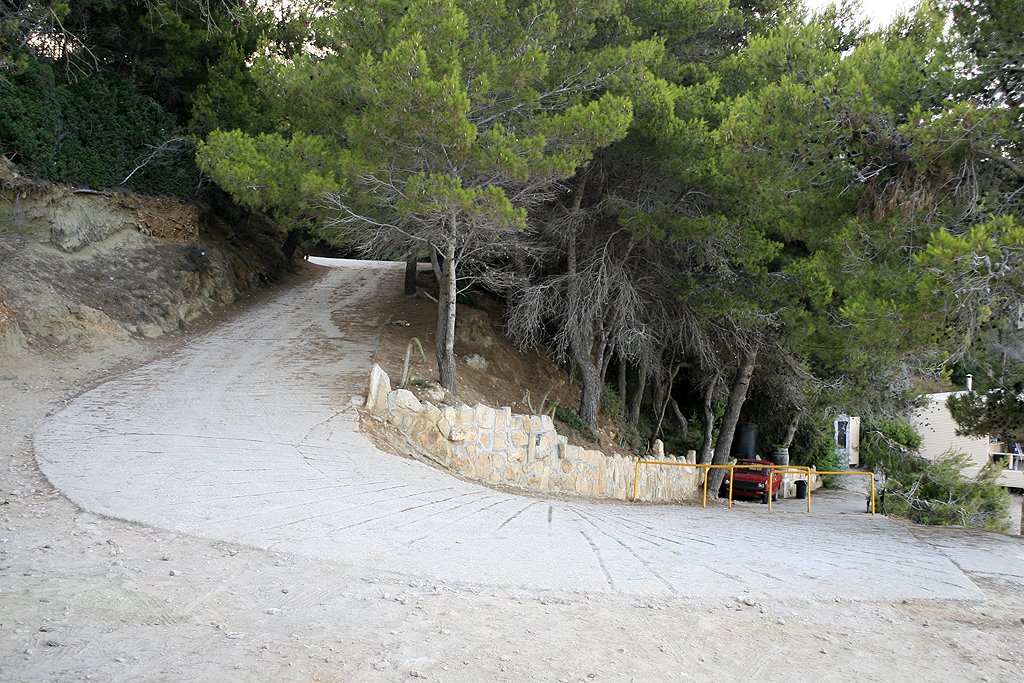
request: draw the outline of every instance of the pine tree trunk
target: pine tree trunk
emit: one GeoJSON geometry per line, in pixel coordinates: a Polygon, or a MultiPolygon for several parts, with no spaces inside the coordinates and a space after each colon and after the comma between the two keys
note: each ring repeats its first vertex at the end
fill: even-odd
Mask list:
{"type": "Polygon", "coordinates": [[[627,366],[624,358],[619,355],[617,371],[618,389],[618,393],[619,399],[624,411],[625,411],[627,404],[627,366]]]}
{"type": "Polygon", "coordinates": [[[416,286],[418,250],[414,249],[409,252],[406,258],[406,262],[404,284],[404,295],[409,296],[416,294],[417,288],[416,286]]]}
{"type": "MultiPolygon", "coordinates": [[[[718,438],[715,447],[712,464],[724,464],[729,457],[733,440],[743,406],[756,364],[756,351],[750,351],[743,357],[730,393],[718,438]]],[[[721,469],[710,470],[708,477],[708,490],[716,494],[724,477],[725,470],[721,469]]]]}
{"type": "Polygon", "coordinates": [[[302,235],[302,231],[298,229],[293,229],[287,232],[285,241],[282,246],[282,251],[286,259],[289,261],[294,257],[295,252],[299,245],[302,235]]]}
{"type": "Polygon", "coordinates": [[[441,264],[441,281],[439,290],[437,328],[435,343],[435,351],[438,363],[440,384],[455,396],[457,389],[457,370],[454,350],[456,315],[456,296],[457,292],[455,250],[454,241],[445,246],[444,260],[441,264]]]}
{"type": "Polygon", "coordinates": [[[613,355],[611,349],[604,349],[599,357],[602,358],[601,383],[603,386],[607,381],[607,375],[613,355]]]}
{"type": "Polygon", "coordinates": [[[796,412],[789,423],[783,439],[779,444],[781,448],[789,448],[794,440],[800,421],[800,414],[796,412]]]}
{"type": "Polygon", "coordinates": [[[648,368],[646,362],[642,362],[638,367],[638,375],[636,387],[634,391],[630,408],[629,421],[629,425],[635,428],[638,424],[647,382],[648,368]]]}
{"type": "Polygon", "coordinates": [[[437,281],[439,288],[443,287],[442,283],[443,279],[441,260],[437,249],[433,247],[430,247],[430,257],[432,270],[435,276],[435,280],[437,281]]]}
{"type": "Polygon", "coordinates": [[[669,403],[672,399],[672,389],[676,376],[683,365],[677,365],[671,369],[668,385],[661,402],[656,426],[652,438],[655,439],[659,438],[660,433],[666,411],[669,403]]]}
{"type": "Polygon", "coordinates": [[[682,412],[677,401],[673,398],[670,402],[670,406],[672,409],[674,416],[680,425],[681,437],[684,441],[688,437],[689,421],[682,412]]]}
{"type": "Polygon", "coordinates": [[[600,367],[590,359],[585,351],[577,350],[574,354],[581,378],[582,388],[579,414],[595,433],[598,427],[598,417],[600,405],[601,387],[601,378],[600,367]]]}
{"type": "Polygon", "coordinates": [[[705,390],[703,400],[703,438],[697,462],[702,463],[710,463],[712,456],[714,421],[713,398],[718,382],[717,374],[705,390]]]}
{"type": "MultiPolygon", "coordinates": [[[[579,415],[593,431],[597,432],[602,372],[600,352],[596,360],[591,356],[592,348],[584,348],[583,342],[575,341],[570,344],[572,357],[575,367],[579,370],[582,387],[579,411],[579,415]]],[[[579,284],[576,278],[578,270],[578,258],[575,229],[572,228],[568,236],[566,254],[567,258],[566,271],[570,277],[567,295],[570,301],[577,301],[579,297],[579,284]]],[[[586,180],[584,175],[578,175],[571,212],[576,214],[580,209],[586,180]]]]}

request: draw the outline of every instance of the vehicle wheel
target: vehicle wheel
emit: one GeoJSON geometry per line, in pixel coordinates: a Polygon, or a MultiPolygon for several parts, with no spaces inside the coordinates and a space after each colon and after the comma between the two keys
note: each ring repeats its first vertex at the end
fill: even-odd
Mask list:
{"type": "Polygon", "coordinates": [[[780,498],[781,491],[777,488],[775,492],[772,496],[772,501],[774,502],[778,502],[780,498]]]}
{"type": "Polygon", "coordinates": [[[767,505],[769,502],[769,498],[770,494],[766,491],[762,496],[761,502],[767,505]]]}

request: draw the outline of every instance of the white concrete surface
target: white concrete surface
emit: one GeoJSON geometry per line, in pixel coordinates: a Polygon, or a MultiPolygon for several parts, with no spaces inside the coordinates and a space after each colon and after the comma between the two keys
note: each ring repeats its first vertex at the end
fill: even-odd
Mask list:
{"type": "Polygon", "coordinates": [[[310,287],[289,290],[164,359],[127,373],[80,396],[35,434],[38,464],[52,483],[86,510],[175,531],[344,564],[372,573],[428,578],[471,585],[587,593],[713,598],[749,592],[771,598],[832,597],[843,599],[942,598],[980,600],[984,595],[941,549],[916,538],[903,525],[863,514],[863,497],[848,493],[815,494],[815,512],[802,513],[802,501],[784,501],[770,516],[762,505],[740,504],[735,510],[597,503],[524,497],[464,482],[417,462],[380,452],[360,433],[350,398],[363,394],[379,325],[390,297],[398,296],[403,265],[340,261],[335,269],[310,287]]]}

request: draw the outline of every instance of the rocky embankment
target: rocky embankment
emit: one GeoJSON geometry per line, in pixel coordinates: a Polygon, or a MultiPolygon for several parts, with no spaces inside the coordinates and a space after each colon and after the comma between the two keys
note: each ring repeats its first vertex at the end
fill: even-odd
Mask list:
{"type": "Polygon", "coordinates": [[[277,277],[289,264],[279,247],[283,240],[273,223],[224,202],[197,204],[118,193],[99,193],[9,179],[0,184],[0,355],[17,355],[28,348],[89,347],[106,338],[159,337],[277,277]]]}

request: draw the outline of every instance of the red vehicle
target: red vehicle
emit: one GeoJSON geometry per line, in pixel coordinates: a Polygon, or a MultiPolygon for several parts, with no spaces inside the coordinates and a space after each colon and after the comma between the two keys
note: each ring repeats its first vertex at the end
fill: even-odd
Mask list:
{"type": "MultiPolygon", "coordinates": [[[[753,465],[762,467],[750,467],[738,468],[734,470],[733,493],[733,499],[745,498],[754,499],[767,504],[770,496],[772,501],[778,501],[783,481],[782,473],[774,472],[767,467],[775,463],[762,460],[741,459],[735,464],[747,466],[753,465]]],[[[719,492],[719,497],[728,497],[729,491],[729,471],[727,470],[719,492]]]]}

